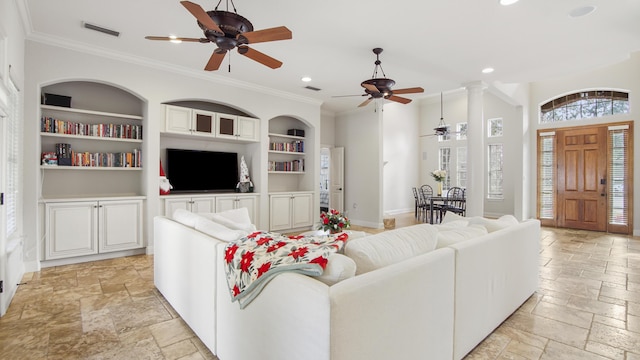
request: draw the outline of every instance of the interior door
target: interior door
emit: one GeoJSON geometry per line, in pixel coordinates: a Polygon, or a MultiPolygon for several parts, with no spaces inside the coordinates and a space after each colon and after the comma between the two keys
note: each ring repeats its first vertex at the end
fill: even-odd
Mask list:
{"type": "MultiPolygon", "coordinates": [[[[8,263],[6,248],[6,232],[7,232],[5,220],[6,216],[4,201],[0,205],[0,280],[6,279],[7,270],[6,267],[8,263]]],[[[0,106],[0,148],[4,154],[5,152],[4,143],[4,128],[6,121],[5,113],[3,111],[2,106],[0,106]]],[[[6,292],[0,292],[0,317],[4,315],[8,307],[10,299],[7,298],[6,292]]],[[[5,190],[4,185],[4,160],[0,158],[0,193],[4,194],[5,190]]]]}
{"type": "Polygon", "coordinates": [[[563,227],[599,231],[606,231],[607,218],[606,175],[607,157],[606,126],[571,129],[556,131],[558,142],[558,178],[557,182],[558,190],[558,226],[563,227]]]}
{"type": "Polygon", "coordinates": [[[331,148],[330,159],[330,200],[329,204],[330,208],[335,209],[343,213],[344,211],[344,147],[331,148]]]}

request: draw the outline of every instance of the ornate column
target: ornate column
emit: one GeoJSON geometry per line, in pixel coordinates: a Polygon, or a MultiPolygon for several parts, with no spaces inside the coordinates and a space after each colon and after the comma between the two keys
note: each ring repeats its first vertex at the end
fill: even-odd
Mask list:
{"type": "Polygon", "coordinates": [[[466,216],[483,216],[484,212],[484,202],[486,189],[485,182],[485,177],[486,167],[485,162],[486,152],[484,139],[486,134],[483,113],[483,92],[486,84],[480,82],[466,83],[467,97],[467,165],[466,216]]]}

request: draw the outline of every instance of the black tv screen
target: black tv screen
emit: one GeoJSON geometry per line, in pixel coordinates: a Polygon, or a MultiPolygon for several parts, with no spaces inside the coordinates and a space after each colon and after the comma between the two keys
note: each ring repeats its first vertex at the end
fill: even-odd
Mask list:
{"type": "Polygon", "coordinates": [[[167,168],[166,175],[173,187],[172,192],[217,192],[234,191],[238,182],[238,158],[237,153],[219,152],[192,150],[176,149],[167,149],[167,168]]]}

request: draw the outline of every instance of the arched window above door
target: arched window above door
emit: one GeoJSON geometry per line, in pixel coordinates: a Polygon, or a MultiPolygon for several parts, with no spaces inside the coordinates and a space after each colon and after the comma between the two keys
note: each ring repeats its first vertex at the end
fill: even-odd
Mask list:
{"type": "Polygon", "coordinates": [[[589,90],[562,96],[552,100],[544,104],[540,107],[540,123],[548,123],[580,119],[600,117],[609,115],[629,113],[629,94],[626,92],[607,90],[589,90]]]}

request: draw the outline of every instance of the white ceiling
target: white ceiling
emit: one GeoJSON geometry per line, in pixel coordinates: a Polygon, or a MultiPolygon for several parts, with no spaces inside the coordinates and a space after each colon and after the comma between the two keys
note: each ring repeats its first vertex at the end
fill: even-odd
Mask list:
{"type": "MultiPolygon", "coordinates": [[[[621,61],[640,48],[640,0],[521,0],[512,6],[501,6],[498,0],[319,0],[234,0],[237,12],[251,21],[255,30],[285,25],[293,32],[293,39],[252,45],[255,49],[282,61],[284,66],[273,70],[231,51],[231,72],[227,71],[229,54],[218,71],[205,74],[213,79],[231,79],[323,101],[323,109],[339,112],[357,107],[365,98],[357,96],[336,98],[331,96],[364,94],[360,83],[373,75],[375,56],[371,50],[377,46],[385,49],[380,57],[385,74],[396,81],[395,89],[419,86],[425,88],[425,94],[401,95],[414,99],[458,88],[471,81],[512,83],[535,81],[592,69],[621,61]],[[570,19],[568,15],[573,9],[588,5],[596,6],[596,11],[584,17],[570,19]],[[486,66],[496,70],[488,75],[480,73],[486,66]],[[323,90],[317,92],[305,89],[306,84],[323,90]],[[310,84],[300,81],[303,76],[312,77],[310,84]]],[[[144,39],[145,35],[195,37],[203,35],[193,16],[176,0],[16,0],[23,5],[30,38],[77,47],[86,47],[131,59],[168,65],[183,71],[201,72],[215,48],[214,44],[187,43],[175,44],[144,39]],[[83,21],[121,32],[117,38],[82,28],[83,21]]],[[[209,0],[191,0],[212,11],[218,2],[209,0]]],[[[222,0],[219,10],[232,10],[230,0],[222,0]]]]}

